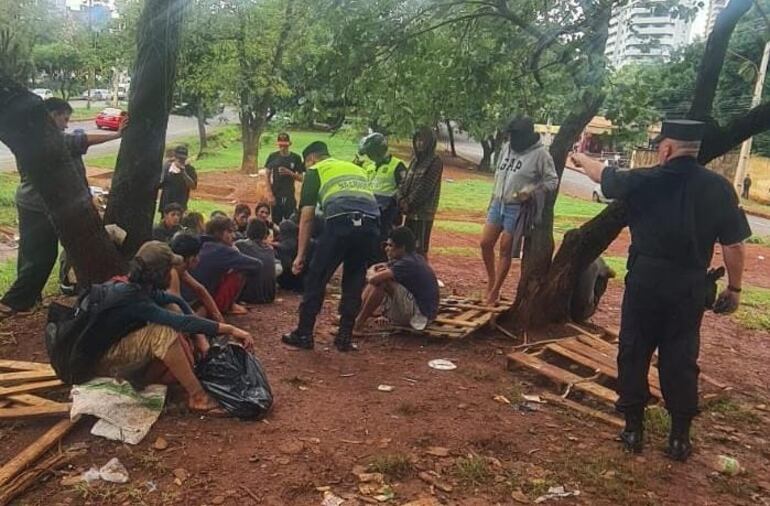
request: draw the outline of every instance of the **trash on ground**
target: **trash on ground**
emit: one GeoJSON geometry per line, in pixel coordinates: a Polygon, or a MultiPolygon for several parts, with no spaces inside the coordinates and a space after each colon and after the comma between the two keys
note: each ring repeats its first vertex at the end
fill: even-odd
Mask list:
{"type": "Polygon", "coordinates": [[[716,469],[719,473],[730,476],[735,476],[742,473],[744,470],[737,459],[724,455],[719,455],[716,460],[716,469]]]}
{"type": "Polygon", "coordinates": [[[543,404],[546,403],[539,395],[522,394],[522,398],[526,401],[530,402],[541,403],[543,404]]]}
{"type": "Polygon", "coordinates": [[[435,359],[430,361],[429,361],[428,365],[433,369],[442,370],[453,370],[458,367],[452,362],[448,360],[444,359],[435,359]]]}
{"type": "Polygon", "coordinates": [[[71,393],[73,400],[70,415],[72,421],[81,415],[90,415],[100,418],[91,430],[90,434],[135,445],[142,441],[158,418],[164,406],[167,389],[166,385],[150,385],[141,391],[136,391],[130,383],[112,378],[97,377],[85,383],[73,386],[71,393]]]}
{"type": "Polygon", "coordinates": [[[569,491],[565,490],[565,487],[560,485],[561,486],[551,486],[546,494],[539,497],[533,501],[537,504],[544,502],[551,499],[556,499],[569,497],[574,496],[580,496],[580,490],[569,491]]]}
{"type": "Polygon", "coordinates": [[[99,469],[93,467],[83,473],[80,481],[84,481],[89,484],[98,481],[103,481],[122,484],[129,482],[129,477],[128,472],[124,465],[116,458],[113,458],[99,469]]]}
{"type": "Polygon", "coordinates": [[[324,496],[320,506],[340,506],[346,501],[328,490],[324,492],[324,496]]]}
{"type": "Polygon", "coordinates": [[[510,405],[511,401],[506,397],[502,395],[494,395],[493,400],[499,403],[504,404],[510,405]]]}
{"type": "Polygon", "coordinates": [[[395,388],[394,386],[383,384],[379,385],[376,389],[382,392],[390,392],[394,390],[395,388]]]}

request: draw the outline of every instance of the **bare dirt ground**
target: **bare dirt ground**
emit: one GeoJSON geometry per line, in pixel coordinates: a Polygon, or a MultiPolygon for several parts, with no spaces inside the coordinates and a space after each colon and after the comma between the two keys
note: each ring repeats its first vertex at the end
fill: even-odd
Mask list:
{"type": "MultiPolygon", "coordinates": [[[[729,392],[710,393],[695,427],[696,454],[687,465],[669,462],[662,456],[663,430],[650,430],[650,442],[643,456],[628,456],[620,450],[613,427],[550,405],[522,406],[521,394],[556,389],[535,375],[506,369],[505,353],[516,343],[490,330],[461,341],[430,340],[402,335],[364,339],[359,353],[339,354],[329,345],[335,302],[327,301],[318,325],[316,351],[295,351],[280,345],[280,334],[294,326],[298,296],[282,292],[275,304],[260,307],[232,322],[251,331],[257,340],[256,353],[268,372],[277,402],[271,414],[262,423],[191,416],[176,394],[146,440],[136,447],[90,437],[90,420],[64,440],[63,447],[82,442],[89,450],[66,474],[74,474],[117,457],[129,468],[130,480],[126,485],[62,486],[60,474],[25,495],[17,504],[40,505],[230,504],[321,505],[325,486],[350,505],[376,501],[360,491],[356,465],[383,473],[394,498],[386,503],[400,505],[422,497],[434,497],[438,504],[459,505],[515,504],[532,501],[558,484],[581,495],[558,501],[564,504],[760,504],[770,502],[770,446],[766,438],[770,405],[768,333],[744,330],[731,319],[707,315],[703,326],[701,366],[713,377],[730,385],[729,392]],[[746,472],[729,478],[714,472],[714,462],[720,454],[737,458],[746,472]],[[433,358],[448,358],[459,366],[455,371],[435,371],[426,364],[433,358]],[[170,443],[166,450],[153,450],[153,443],[159,435],[170,443]],[[512,406],[494,401],[497,394],[512,400],[512,406]],[[382,383],[395,387],[390,393],[377,390],[382,383]]],[[[45,315],[8,320],[0,325],[0,357],[46,361],[42,338],[45,315]]],[[[483,268],[479,258],[434,254],[430,259],[449,292],[471,295],[483,289],[483,268]]],[[[5,462],[42,433],[52,421],[0,423],[0,459],[5,462]]],[[[618,326],[622,283],[613,281],[594,321],[605,326],[618,326]]],[[[770,257],[769,249],[751,245],[746,283],[770,288],[768,270],[759,256],[770,257]]],[[[477,246],[477,236],[436,231],[434,246],[477,246]]],[[[611,254],[624,254],[629,240],[624,235],[611,247],[611,254]]],[[[237,188],[247,186],[243,176],[228,174],[226,179],[237,188]]],[[[461,178],[460,169],[449,169],[445,177],[461,178]]],[[[518,278],[517,265],[510,276],[518,278]]],[[[205,174],[204,180],[220,176],[205,174]]]]}

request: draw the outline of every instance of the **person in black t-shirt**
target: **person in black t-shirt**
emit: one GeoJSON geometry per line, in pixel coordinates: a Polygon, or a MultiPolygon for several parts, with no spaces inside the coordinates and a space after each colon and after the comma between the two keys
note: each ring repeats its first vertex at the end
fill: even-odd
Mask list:
{"type": "Polygon", "coordinates": [[[159,185],[161,193],[159,208],[162,211],[168,204],[177,203],[186,211],[191,191],[197,188],[198,181],[197,174],[193,166],[187,163],[188,153],[187,147],[179,145],[175,148],[173,160],[165,163],[163,167],[159,185]]]}
{"type": "Polygon", "coordinates": [[[268,170],[267,185],[267,199],[272,208],[271,213],[274,223],[278,224],[285,219],[289,218],[297,209],[297,203],[295,193],[295,181],[302,181],[305,168],[302,158],[296,153],[290,151],[291,141],[288,133],[282,132],[277,136],[278,151],[272,153],[268,156],[265,166],[268,170]]]}
{"type": "Polygon", "coordinates": [[[387,263],[377,264],[372,267],[367,276],[367,286],[362,296],[363,304],[355,324],[354,333],[362,333],[367,321],[379,307],[384,305],[383,313],[393,325],[409,326],[416,330],[424,330],[428,324],[436,318],[439,306],[439,289],[436,275],[423,256],[416,253],[416,237],[408,227],[398,227],[391,231],[385,245],[389,260],[387,263]]]}

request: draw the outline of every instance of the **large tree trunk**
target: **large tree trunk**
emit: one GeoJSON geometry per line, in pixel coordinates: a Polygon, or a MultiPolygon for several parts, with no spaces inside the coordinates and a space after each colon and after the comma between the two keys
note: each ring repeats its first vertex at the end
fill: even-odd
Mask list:
{"type": "Polygon", "coordinates": [[[85,283],[104,281],[117,274],[124,272],[123,261],[104,230],[103,224],[93,203],[85,181],[80,177],[69,152],[66,148],[62,134],[52,122],[41,100],[23,88],[14,84],[5,76],[0,76],[0,140],[8,146],[14,154],[20,167],[40,194],[48,209],[60,239],[76,272],[78,279],[85,283]]]}
{"type": "Polygon", "coordinates": [[[483,139],[480,143],[482,147],[482,156],[481,160],[479,164],[479,170],[485,172],[489,172],[491,167],[491,162],[492,156],[494,152],[494,139],[490,137],[486,139],[483,139]]]}
{"type": "Polygon", "coordinates": [[[241,171],[248,174],[255,174],[258,170],[258,159],[260,142],[266,121],[265,115],[260,112],[256,113],[242,111],[240,116],[241,122],[241,131],[243,152],[242,157],[241,171]]]}
{"type": "Polygon", "coordinates": [[[123,248],[125,255],[132,255],[142,243],[150,239],[154,217],[158,187],[161,171],[169,113],[171,107],[184,6],[185,0],[146,0],[138,25],[137,38],[137,56],[130,91],[129,110],[130,126],[124,131],[112,184],[106,218],[108,222],[117,224],[127,231],[127,238],[123,248]]]}

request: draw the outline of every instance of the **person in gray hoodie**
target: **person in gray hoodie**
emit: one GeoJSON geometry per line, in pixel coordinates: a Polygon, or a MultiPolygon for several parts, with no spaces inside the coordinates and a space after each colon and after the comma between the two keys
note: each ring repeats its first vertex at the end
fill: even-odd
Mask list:
{"type": "Polygon", "coordinates": [[[519,117],[510,121],[506,128],[509,135],[509,142],[503,146],[498,166],[495,173],[495,183],[488,210],[487,220],[482,235],[480,246],[488,278],[487,304],[492,305],[498,301],[502,286],[508,274],[512,261],[512,247],[515,224],[523,202],[527,201],[535,191],[551,192],[557,190],[558,178],[552,158],[535,131],[533,119],[526,117],[519,117]],[[496,266],[494,247],[500,239],[499,262],[496,266]]]}

